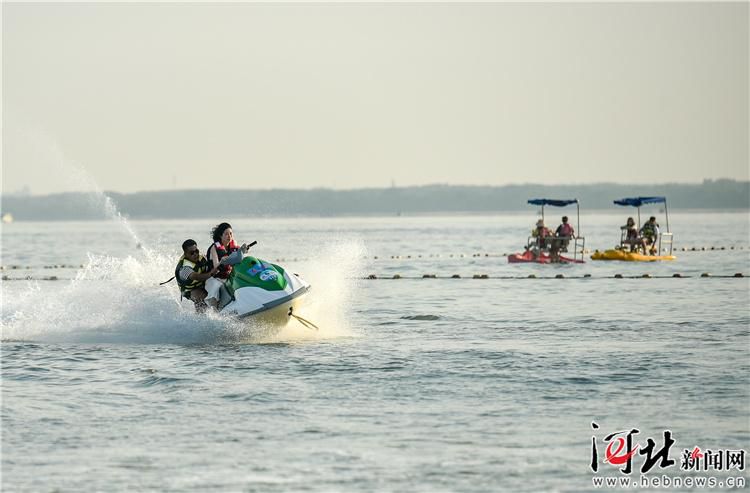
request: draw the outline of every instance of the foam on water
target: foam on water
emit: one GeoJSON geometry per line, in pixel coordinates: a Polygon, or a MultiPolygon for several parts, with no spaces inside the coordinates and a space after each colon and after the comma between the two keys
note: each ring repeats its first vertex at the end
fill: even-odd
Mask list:
{"type": "Polygon", "coordinates": [[[262,342],[276,342],[337,337],[351,335],[346,313],[355,286],[352,278],[358,277],[364,247],[358,242],[338,242],[320,247],[313,260],[299,266],[284,266],[302,274],[313,286],[312,292],[306,296],[299,314],[319,326],[321,330],[313,331],[292,320],[280,333],[279,328],[259,325],[251,319],[238,320],[213,313],[198,315],[190,301],[180,299],[175,283],[158,285],[174,271],[175,260],[173,252],[165,254],[147,245],[83,166],[66,158],[54,139],[43,138],[49,145],[30,148],[46,150],[38,159],[47,168],[60,173],[72,188],[89,192],[91,206],[100,211],[130,237],[139,248],[138,256],[120,257],[90,254],[87,262],[68,285],[48,285],[33,281],[11,292],[3,285],[1,291],[3,299],[0,326],[3,340],[25,340],[54,342],[129,343],[169,343],[184,344],[262,342]]]}
{"type": "Polygon", "coordinates": [[[346,315],[356,286],[353,274],[358,271],[363,249],[359,243],[326,246],[317,257],[296,270],[314,286],[298,310],[300,315],[314,322],[321,329],[312,331],[293,320],[283,329],[255,324],[251,318],[239,320],[215,314],[198,315],[190,301],[180,299],[174,282],[160,287],[165,272],[172,272],[175,258],[151,250],[149,258],[118,258],[101,255],[90,255],[88,263],[78,272],[74,280],[65,285],[53,285],[31,281],[10,297],[5,285],[2,321],[2,340],[23,340],[55,342],[122,343],[169,343],[184,344],[266,342],[281,342],[349,336],[353,334],[346,315]]]}
{"type": "Polygon", "coordinates": [[[363,259],[366,255],[364,244],[358,241],[347,241],[324,245],[313,255],[313,259],[300,264],[298,272],[312,285],[312,289],[295,313],[313,322],[319,327],[318,331],[303,328],[294,320],[270,340],[275,341],[283,341],[354,336],[355,332],[351,326],[347,315],[352,308],[359,281],[362,277],[363,259]]]}

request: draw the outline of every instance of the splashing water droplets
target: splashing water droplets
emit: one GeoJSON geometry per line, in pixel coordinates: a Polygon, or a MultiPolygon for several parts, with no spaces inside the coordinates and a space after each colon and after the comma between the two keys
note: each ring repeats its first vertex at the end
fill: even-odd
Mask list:
{"type": "Polygon", "coordinates": [[[196,314],[192,302],[180,299],[175,285],[159,286],[161,273],[174,268],[174,258],[155,252],[147,259],[129,256],[122,258],[89,253],[87,263],[68,284],[30,282],[25,286],[23,294],[12,296],[3,307],[3,340],[25,340],[49,342],[199,344],[286,342],[325,339],[353,335],[346,316],[351,305],[362,249],[358,243],[322,247],[315,259],[293,266],[292,271],[300,271],[314,287],[303,300],[298,313],[320,327],[319,331],[306,328],[294,320],[281,330],[277,327],[258,325],[252,318],[240,320],[213,313],[202,315],[196,314]]]}
{"type": "Polygon", "coordinates": [[[87,261],[68,284],[30,282],[3,286],[2,328],[2,340],[22,340],[54,342],[131,343],[230,343],[290,341],[348,336],[352,334],[346,315],[353,297],[364,249],[362,243],[338,241],[321,246],[317,252],[310,252],[311,260],[284,267],[301,274],[313,287],[300,308],[300,314],[320,327],[320,331],[313,331],[292,320],[286,328],[258,326],[252,319],[236,320],[214,313],[203,315],[196,314],[192,303],[180,298],[174,283],[160,287],[165,272],[173,272],[176,259],[173,251],[163,253],[146,245],[126,218],[121,214],[112,198],[105,193],[82,165],[66,159],[61,149],[53,142],[40,157],[62,175],[71,188],[88,192],[90,205],[111,221],[140,248],[137,256],[116,257],[101,249],[95,253],[88,252],[87,261]]]}

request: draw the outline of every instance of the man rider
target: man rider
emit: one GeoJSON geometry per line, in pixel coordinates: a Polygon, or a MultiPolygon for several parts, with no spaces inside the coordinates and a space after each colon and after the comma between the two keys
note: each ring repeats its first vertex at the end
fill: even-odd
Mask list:
{"type": "Polygon", "coordinates": [[[215,275],[220,266],[216,265],[212,267],[209,262],[200,252],[195,241],[191,239],[188,239],[182,244],[183,254],[178,263],[175,270],[175,276],[180,288],[182,296],[194,302],[196,311],[200,313],[204,312],[207,306],[205,300],[207,293],[204,285],[206,280],[215,275]]]}
{"type": "Polygon", "coordinates": [[[659,226],[656,222],[655,216],[651,216],[648,221],[649,222],[644,223],[640,230],[640,233],[643,239],[644,243],[644,252],[646,245],[651,246],[649,250],[651,255],[656,255],[656,243],[658,238],[659,232],[659,226]]]}

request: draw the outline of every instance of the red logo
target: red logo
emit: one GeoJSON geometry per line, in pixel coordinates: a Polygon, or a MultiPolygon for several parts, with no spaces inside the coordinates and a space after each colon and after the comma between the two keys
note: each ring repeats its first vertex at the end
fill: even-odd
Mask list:
{"type": "Polygon", "coordinates": [[[625,439],[621,437],[617,437],[616,439],[608,444],[606,451],[606,457],[604,461],[615,465],[621,465],[626,463],[631,460],[632,456],[636,453],[638,447],[637,443],[632,450],[621,455],[620,454],[625,447],[625,439]],[[612,449],[617,445],[617,449],[613,453],[612,449]]]}
{"type": "MultiPolygon", "coordinates": [[[[634,428],[628,431],[619,431],[611,433],[604,438],[606,445],[604,462],[616,466],[624,466],[619,470],[625,474],[631,474],[633,460],[637,451],[640,456],[645,456],[640,469],[642,474],[649,472],[657,463],[660,468],[668,468],[676,463],[669,456],[670,449],[675,442],[671,435],[671,431],[667,430],[663,432],[664,444],[660,449],[656,450],[656,443],[651,437],[647,438],[645,446],[633,441],[633,437],[641,432],[634,428]]],[[[590,466],[593,472],[598,472],[599,461],[596,437],[592,438],[592,458],[590,466]]],[[[592,429],[598,429],[599,425],[592,421],[592,429]]]]}

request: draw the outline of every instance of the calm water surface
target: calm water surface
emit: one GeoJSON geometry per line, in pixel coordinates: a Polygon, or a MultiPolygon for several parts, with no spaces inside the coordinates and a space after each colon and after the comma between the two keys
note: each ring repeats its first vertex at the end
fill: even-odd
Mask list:
{"type": "MultiPolygon", "coordinates": [[[[592,491],[591,436],[638,428],[641,443],[670,429],[677,442],[671,457],[692,446],[750,450],[750,284],[747,278],[699,278],[704,271],[716,275],[750,274],[748,213],[675,213],[670,219],[676,247],[726,247],[715,251],[677,252],[678,261],[658,264],[588,262],[577,266],[508,265],[503,255],[520,250],[536,218],[533,214],[501,216],[230,220],[240,241],[259,240],[253,253],[299,272],[314,286],[302,313],[322,327],[317,333],[293,323],[278,334],[214,317],[196,317],[188,303],[179,304],[175,284],[157,285],[171,276],[182,239],[193,236],[205,250],[211,223],[204,220],[176,221],[17,223],[3,226],[2,263],[9,280],[2,283],[2,491],[592,491]],[[616,272],[627,276],[653,275],[651,279],[613,279],[616,272]],[[496,279],[470,279],[481,273],[496,279]],[[674,272],[691,277],[673,280],[674,272]]],[[[626,215],[599,213],[581,216],[587,248],[611,248],[626,215]]],[[[602,463],[599,474],[617,474],[612,466],[602,463]]],[[[548,223],[555,227],[559,218],[547,211],[548,223]]],[[[677,467],[653,473],[680,475],[677,467]]]]}

